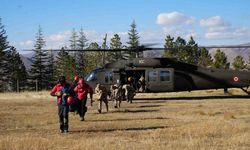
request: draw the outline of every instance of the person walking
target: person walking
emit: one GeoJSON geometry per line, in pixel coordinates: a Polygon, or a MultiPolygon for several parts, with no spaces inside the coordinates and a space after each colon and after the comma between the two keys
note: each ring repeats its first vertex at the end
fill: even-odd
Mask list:
{"type": "Polygon", "coordinates": [[[77,86],[74,89],[75,94],[77,95],[76,100],[77,107],[77,111],[80,117],[80,120],[83,121],[85,120],[85,114],[87,111],[86,103],[87,101],[87,96],[88,90],[85,86],[84,87],[85,83],[84,79],[80,79],[77,86]]]}
{"type": "Polygon", "coordinates": [[[109,109],[108,108],[108,101],[107,97],[108,93],[106,88],[102,85],[101,84],[97,84],[96,89],[95,87],[95,92],[97,96],[97,100],[99,101],[98,110],[99,113],[103,112],[102,111],[102,102],[104,102],[104,104],[105,102],[107,113],[109,109]]]}
{"type": "Polygon", "coordinates": [[[50,93],[51,96],[57,96],[58,114],[59,118],[59,122],[60,126],[59,125],[60,131],[61,133],[65,132],[66,133],[68,132],[69,124],[68,126],[69,120],[69,116],[68,118],[69,110],[69,105],[72,103],[73,99],[73,92],[70,85],[66,82],[66,80],[65,76],[61,76],[59,79],[59,81],[53,88],[50,93]]]}

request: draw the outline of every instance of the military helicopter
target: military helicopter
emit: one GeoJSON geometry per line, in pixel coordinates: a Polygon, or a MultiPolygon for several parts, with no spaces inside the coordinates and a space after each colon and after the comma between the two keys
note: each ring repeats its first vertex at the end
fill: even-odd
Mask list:
{"type": "MultiPolygon", "coordinates": [[[[225,91],[229,88],[241,88],[245,92],[250,95],[250,92],[246,90],[250,87],[250,72],[246,71],[241,71],[226,69],[205,68],[200,66],[195,65],[186,63],[172,59],[166,58],[134,58],[126,60],[121,60],[114,62],[105,64],[103,67],[93,70],[85,77],[86,82],[93,87],[98,83],[106,86],[108,90],[111,84],[112,85],[122,81],[126,83],[127,79],[132,76],[136,83],[142,75],[145,79],[146,83],[146,92],[168,92],[189,91],[198,90],[215,89],[219,89],[223,88],[225,91]]],[[[174,50],[177,48],[153,48],[142,46],[140,46],[132,49],[135,52],[140,52],[154,50],[174,50]]],[[[112,52],[127,51],[131,51],[131,49],[114,49],[109,50],[101,49],[90,49],[88,50],[65,50],[68,51],[80,51],[85,52],[104,51],[112,52]]],[[[201,48],[249,48],[250,46],[240,46],[210,46],[198,47],[201,48]]]]}
{"type": "Polygon", "coordinates": [[[166,58],[135,58],[128,60],[122,60],[112,63],[107,64],[102,68],[96,69],[90,72],[85,78],[85,79],[91,86],[95,87],[96,84],[99,83],[108,87],[113,84],[114,84],[119,80],[125,80],[131,76],[135,79],[135,82],[137,82],[141,76],[145,77],[146,85],[146,92],[168,92],[187,91],[198,90],[213,89],[217,89],[224,88],[222,89],[233,88],[240,88],[244,91],[250,94],[244,87],[250,87],[250,72],[245,71],[227,70],[223,69],[205,68],[198,66],[181,62],[166,58]]]}
{"type": "MultiPolygon", "coordinates": [[[[132,58],[134,59],[122,60],[106,64],[101,68],[96,69],[90,72],[84,79],[93,87],[98,83],[105,85],[109,89],[108,87],[120,81],[126,82],[127,78],[132,76],[135,80],[136,84],[141,76],[144,76],[146,83],[146,92],[167,92],[188,91],[197,90],[214,89],[218,89],[223,88],[226,92],[227,88],[241,88],[245,92],[250,95],[250,94],[244,87],[250,87],[250,72],[245,71],[227,70],[223,69],[207,68],[202,67],[166,58],[132,58]]],[[[152,48],[141,46],[134,49],[134,51],[140,52],[144,51],[153,50],[166,50],[166,48],[152,48]]],[[[207,46],[206,48],[249,48],[250,46],[207,46]]],[[[168,50],[174,50],[174,48],[168,48],[168,50]]],[[[130,49],[122,49],[123,52],[130,49]]],[[[122,50],[117,49],[112,51],[120,51],[122,50]]]]}

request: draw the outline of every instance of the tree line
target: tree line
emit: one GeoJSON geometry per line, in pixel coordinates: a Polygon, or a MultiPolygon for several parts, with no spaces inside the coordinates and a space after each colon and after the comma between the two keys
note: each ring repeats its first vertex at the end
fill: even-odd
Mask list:
{"type": "MultiPolygon", "coordinates": [[[[46,46],[46,40],[43,34],[42,28],[39,26],[38,30],[35,37],[35,41],[32,59],[31,69],[27,70],[20,56],[15,47],[9,45],[6,32],[0,18],[0,92],[7,91],[32,90],[45,90],[50,88],[55,83],[59,76],[64,75],[69,81],[73,80],[74,75],[84,76],[93,69],[100,67],[107,63],[123,59],[135,58],[136,56],[143,57],[143,53],[132,50],[133,48],[138,47],[140,44],[139,40],[140,38],[137,30],[135,21],[133,21],[128,32],[128,41],[125,45],[121,42],[121,38],[118,34],[114,34],[109,43],[107,40],[107,34],[103,37],[103,41],[100,45],[96,42],[90,42],[87,38],[82,28],[77,32],[74,28],[71,32],[71,35],[69,41],[69,46],[61,47],[59,52],[56,54],[51,51],[42,51],[46,46]],[[113,52],[80,52],[86,49],[120,49],[125,48],[131,49],[131,51],[113,52]],[[79,50],[74,52],[66,51],[70,49],[79,50]]],[[[223,68],[228,69],[230,65],[224,52],[218,49],[213,58],[206,48],[199,49],[197,44],[192,37],[187,41],[180,37],[175,38],[168,35],[165,39],[164,47],[166,48],[162,57],[176,59],[180,61],[205,67],[223,68]],[[167,48],[176,48],[171,50],[167,48]]],[[[237,70],[245,69],[250,66],[250,55],[249,58],[248,64],[244,61],[242,56],[236,56],[232,65],[237,70]]]]}
{"type": "MultiPolygon", "coordinates": [[[[196,43],[191,35],[190,39],[187,41],[179,36],[175,39],[169,35],[165,37],[165,44],[164,46],[166,50],[164,52],[163,57],[169,58],[176,59],[179,61],[185,62],[191,64],[198,65],[204,67],[210,67],[224,69],[229,69],[230,65],[230,62],[228,62],[226,54],[221,50],[217,48],[216,52],[213,57],[211,55],[207,49],[205,48],[199,48],[197,43],[196,43]],[[170,49],[174,47],[174,50],[170,49]]],[[[249,58],[248,63],[244,61],[243,57],[241,56],[236,56],[233,61],[232,65],[235,70],[241,70],[246,69],[250,70],[249,66],[250,64],[250,55],[249,58]]]]}

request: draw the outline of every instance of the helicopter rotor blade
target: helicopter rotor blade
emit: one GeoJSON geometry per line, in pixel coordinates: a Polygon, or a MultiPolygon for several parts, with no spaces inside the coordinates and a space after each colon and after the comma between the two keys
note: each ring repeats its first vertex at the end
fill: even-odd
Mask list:
{"type": "MultiPolygon", "coordinates": [[[[189,46],[179,47],[162,48],[153,47],[149,47],[145,45],[141,45],[141,46],[129,48],[113,49],[82,49],[84,50],[76,49],[64,49],[65,52],[116,52],[127,51],[140,52],[147,51],[164,50],[171,50],[184,49],[189,48],[189,46]]],[[[216,46],[198,46],[198,48],[209,48],[207,49],[216,48],[250,48],[250,45],[232,45],[218,46],[214,45],[216,46]]],[[[62,51],[62,49],[41,49],[41,51],[62,51]]],[[[21,51],[36,51],[35,49],[29,50],[31,49],[25,49],[21,51]]],[[[150,45],[152,45],[151,43],[150,45]]]]}
{"type": "Polygon", "coordinates": [[[220,46],[215,46],[217,45],[213,46],[198,46],[201,48],[250,48],[250,45],[226,45],[222,46],[224,45],[220,46]]]}

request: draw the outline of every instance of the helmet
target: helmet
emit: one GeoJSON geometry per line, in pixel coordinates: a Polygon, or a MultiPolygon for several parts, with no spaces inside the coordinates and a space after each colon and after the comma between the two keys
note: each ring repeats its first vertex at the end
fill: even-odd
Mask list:
{"type": "Polygon", "coordinates": [[[70,104],[68,105],[72,104],[73,100],[73,97],[71,96],[70,95],[67,99],[67,104],[70,104]]]}
{"type": "Polygon", "coordinates": [[[85,83],[84,79],[80,79],[79,82],[80,84],[84,84],[85,83]]]}
{"type": "Polygon", "coordinates": [[[74,77],[74,81],[78,81],[79,79],[79,78],[76,74],[74,77]]]}

